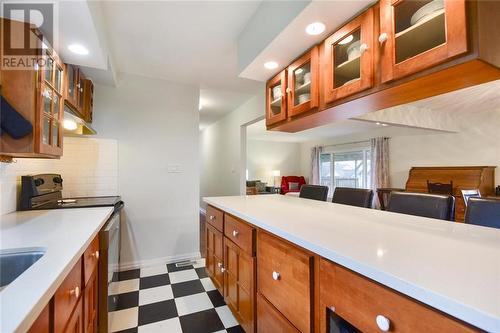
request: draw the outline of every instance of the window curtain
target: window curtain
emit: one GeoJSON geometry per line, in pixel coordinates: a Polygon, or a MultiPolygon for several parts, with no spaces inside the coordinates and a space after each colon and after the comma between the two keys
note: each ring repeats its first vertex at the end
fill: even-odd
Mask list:
{"type": "Polygon", "coordinates": [[[320,174],[319,170],[320,166],[320,156],[324,148],[320,146],[316,146],[311,149],[311,171],[310,184],[317,185],[321,184],[320,183],[320,174]]]}
{"type": "Polygon", "coordinates": [[[380,204],[376,192],[377,188],[385,188],[390,187],[389,168],[389,138],[385,137],[381,137],[377,138],[373,138],[370,140],[371,148],[372,169],[371,176],[371,180],[372,188],[375,194],[374,197],[374,204],[373,202],[375,208],[380,208],[380,204]]]}

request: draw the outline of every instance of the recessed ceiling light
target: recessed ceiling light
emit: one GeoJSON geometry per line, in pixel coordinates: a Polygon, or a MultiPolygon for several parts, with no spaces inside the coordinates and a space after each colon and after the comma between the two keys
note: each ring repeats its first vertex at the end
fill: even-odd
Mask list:
{"type": "Polygon", "coordinates": [[[89,53],[88,49],[83,46],[84,45],[78,44],[72,44],[68,46],[68,49],[72,52],[79,55],[86,55],[89,53]]]}
{"type": "Polygon", "coordinates": [[[278,63],[274,61],[271,61],[264,63],[264,67],[267,69],[274,69],[278,68],[278,63]]]}
{"type": "Polygon", "coordinates": [[[324,24],[320,22],[315,22],[308,25],[305,30],[307,34],[312,35],[318,35],[325,31],[325,24],[324,24]]]}
{"type": "Polygon", "coordinates": [[[340,41],[338,44],[343,45],[350,43],[353,39],[354,38],[353,35],[350,35],[340,41]]]}

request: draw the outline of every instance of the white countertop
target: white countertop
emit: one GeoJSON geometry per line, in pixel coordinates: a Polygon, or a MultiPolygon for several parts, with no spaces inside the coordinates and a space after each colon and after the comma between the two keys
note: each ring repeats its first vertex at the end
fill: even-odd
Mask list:
{"type": "Polygon", "coordinates": [[[500,230],[496,229],[368,209],[279,195],[216,197],[203,198],[205,202],[229,213],[330,260],[433,307],[489,332],[500,332],[500,230]]]}
{"type": "Polygon", "coordinates": [[[46,252],[38,261],[0,292],[0,329],[1,333],[18,332],[26,332],[51,298],[59,286],[112,213],[113,207],[91,208],[48,210],[17,212],[0,216],[0,250],[23,248],[41,248],[46,252]]]}

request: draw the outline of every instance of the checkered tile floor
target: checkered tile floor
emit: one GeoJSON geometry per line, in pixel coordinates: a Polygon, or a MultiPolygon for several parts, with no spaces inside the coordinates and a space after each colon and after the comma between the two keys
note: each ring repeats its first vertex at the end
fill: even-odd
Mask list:
{"type": "Polygon", "coordinates": [[[122,333],[145,332],[192,333],[227,332],[234,333],[243,331],[206,273],[203,259],[194,265],[185,267],[178,267],[174,264],[165,265],[121,272],[116,274],[110,286],[111,292],[109,299],[109,331],[122,333]]]}

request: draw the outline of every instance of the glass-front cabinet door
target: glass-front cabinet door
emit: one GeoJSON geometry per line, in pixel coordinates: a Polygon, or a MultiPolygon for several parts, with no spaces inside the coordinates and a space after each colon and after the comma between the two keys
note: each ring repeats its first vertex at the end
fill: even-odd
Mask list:
{"type": "Polygon", "coordinates": [[[78,91],[79,91],[77,86],[79,82],[78,77],[78,68],[74,66],[68,64],[67,66],[66,64],[66,70],[67,76],[66,74],[67,84],[66,99],[73,107],[77,107],[78,105],[78,91]]]}
{"type": "Polygon", "coordinates": [[[266,124],[267,126],[275,124],[286,119],[287,115],[286,94],[286,70],[284,70],[268,81],[266,85],[266,124]]]}
{"type": "Polygon", "coordinates": [[[44,52],[44,66],[40,66],[38,77],[39,79],[40,93],[39,99],[40,103],[38,108],[39,116],[38,134],[37,138],[38,146],[38,152],[42,154],[47,154],[57,156],[62,154],[62,128],[61,124],[63,117],[63,75],[63,67],[57,55],[46,48],[44,52]]]}
{"type": "Polygon", "coordinates": [[[324,41],[324,51],[322,57],[325,68],[325,74],[323,78],[323,92],[326,104],[372,87],[374,79],[373,64],[373,12],[370,8],[362,15],[350,22],[324,41]]]}
{"type": "Polygon", "coordinates": [[[438,64],[467,51],[467,26],[465,0],[380,0],[380,32],[379,41],[381,45],[381,51],[382,81],[385,82],[403,77],[423,70],[438,64]]]}
{"type": "Polygon", "coordinates": [[[319,79],[318,48],[314,47],[308,52],[302,56],[289,66],[287,70],[288,81],[287,94],[287,106],[288,116],[291,117],[310,111],[318,107],[319,103],[319,96],[318,89],[319,79]]]}

